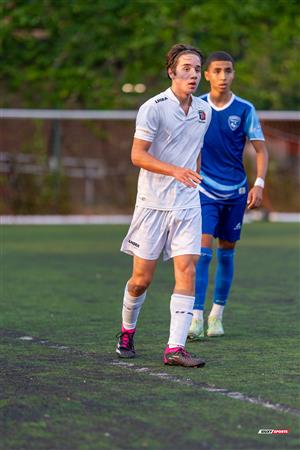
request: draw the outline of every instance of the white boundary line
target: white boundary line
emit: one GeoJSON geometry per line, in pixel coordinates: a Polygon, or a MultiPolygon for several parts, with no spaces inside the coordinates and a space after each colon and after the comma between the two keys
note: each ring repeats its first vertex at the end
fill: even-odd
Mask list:
{"type": "MultiPolygon", "coordinates": [[[[5,225],[97,225],[126,224],[130,223],[132,215],[2,215],[0,218],[0,224],[5,225]]],[[[300,223],[300,213],[286,213],[272,212],[266,218],[263,212],[259,211],[253,211],[244,215],[244,222],[245,224],[266,219],[270,222],[295,223],[300,223]]]]}
{"type": "Polygon", "coordinates": [[[3,225],[93,225],[98,224],[102,225],[119,224],[129,224],[131,220],[132,216],[130,215],[33,215],[35,216],[27,215],[6,215],[0,216],[0,223],[3,225]]]}
{"type": "MultiPolygon", "coordinates": [[[[137,114],[137,110],[70,110],[58,109],[54,110],[48,109],[0,109],[0,117],[8,119],[36,119],[77,120],[134,120],[137,114]]],[[[284,111],[284,117],[286,113],[291,113],[294,118],[294,112],[284,111]]]]}
{"type": "Polygon", "coordinates": [[[251,397],[236,391],[231,391],[225,388],[220,388],[213,386],[206,385],[203,383],[198,383],[194,382],[188,378],[182,378],[173,376],[163,372],[161,373],[155,372],[150,369],[145,367],[139,368],[135,367],[133,363],[128,363],[120,361],[121,362],[114,362],[110,365],[121,366],[139,373],[145,373],[151,376],[161,379],[189,386],[195,387],[207,392],[219,394],[229,398],[246,402],[257,405],[280,412],[282,412],[300,416],[300,411],[281,404],[274,404],[263,400],[259,398],[251,397]]]}
{"type": "Polygon", "coordinates": [[[281,213],[273,212],[269,214],[269,221],[272,222],[295,222],[299,223],[300,221],[300,213],[281,213]]]}
{"type": "MultiPolygon", "coordinates": [[[[134,363],[121,361],[110,361],[109,365],[126,369],[137,373],[141,373],[161,380],[193,387],[207,392],[217,394],[236,400],[257,405],[278,412],[286,413],[292,415],[300,416],[300,411],[299,409],[276,403],[276,405],[268,401],[265,401],[259,398],[252,397],[236,391],[231,391],[225,388],[219,388],[208,384],[195,382],[188,378],[173,376],[166,372],[158,372],[146,367],[137,367],[134,363]]],[[[81,351],[61,344],[53,343],[47,340],[27,335],[17,337],[17,339],[26,342],[32,342],[37,344],[44,345],[50,348],[62,351],[68,351],[83,356],[90,357],[91,355],[96,356],[96,354],[81,351]]]]}
{"type": "MultiPolygon", "coordinates": [[[[87,120],[85,119],[94,120],[134,120],[137,114],[137,110],[88,110],[46,109],[0,109],[0,118],[23,119],[48,119],[87,120]]],[[[258,110],[258,115],[261,120],[298,121],[300,120],[300,115],[299,111],[274,110],[275,111],[258,110]]]]}

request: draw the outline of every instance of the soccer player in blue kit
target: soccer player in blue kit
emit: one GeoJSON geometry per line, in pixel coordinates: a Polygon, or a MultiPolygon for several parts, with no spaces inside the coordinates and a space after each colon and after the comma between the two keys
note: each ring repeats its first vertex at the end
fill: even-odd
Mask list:
{"type": "Polygon", "coordinates": [[[259,207],[262,203],[264,184],[268,162],[268,155],[261,127],[253,105],[247,101],[234,95],[231,90],[231,85],[234,78],[234,60],[228,53],[220,51],[210,54],[206,62],[205,78],[210,84],[210,93],[200,97],[209,103],[212,108],[212,117],[210,125],[205,137],[201,160],[201,174],[203,178],[200,187],[200,194],[202,209],[202,227],[201,256],[196,268],[196,289],[192,323],[188,333],[189,340],[198,340],[204,337],[204,325],[203,314],[206,294],[209,278],[209,267],[213,254],[213,239],[218,237],[218,247],[216,251],[217,261],[213,301],[213,305],[208,318],[207,336],[222,336],[224,332],[222,321],[224,310],[232,283],[234,272],[234,256],[236,243],[240,238],[244,213],[246,206],[250,209],[259,207]],[[250,140],[256,152],[256,180],[253,187],[248,191],[247,179],[243,163],[243,152],[247,138],[250,140]]]}

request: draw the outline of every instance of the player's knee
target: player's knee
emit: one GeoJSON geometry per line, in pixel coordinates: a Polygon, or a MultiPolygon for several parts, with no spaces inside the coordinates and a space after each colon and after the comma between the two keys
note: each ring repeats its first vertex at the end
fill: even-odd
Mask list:
{"type": "Polygon", "coordinates": [[[221,240],[220,238],[219,243],[219,248],[225,250],[234,250],[236,245],[236,242],[232,242],[224,240],[221,240]]]}
{"type": "Polygon", "coordinates": [[[151,282],[151,280],[145,278],[145,279],[137,281],[138,282],[133,281],[129,284],[128,289],[129,287],[129,292],[132,296],[137,297],[138,297],[144,293],[147,289],[149,286],[151,282]]]}
{"type": "Polygon", "coordinates": [[[194,262],[183,267],[181,271],[182,277],[188,281],[189,281],[193,282],[195,278],[196,268],[196,264],[195,266],[194,262]]]}

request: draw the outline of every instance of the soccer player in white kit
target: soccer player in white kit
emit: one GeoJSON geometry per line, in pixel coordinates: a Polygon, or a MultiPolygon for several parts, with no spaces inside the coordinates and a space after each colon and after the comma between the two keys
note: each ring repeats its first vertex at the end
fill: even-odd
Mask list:
{"type": "Polygon", "coordinates": [[[122,314],[122,328],[119,334],[116,351],[120,358],[131,358],[135,356],[134,337],[138,316],[154,273],[159,258],[162,251],[164,260],[172,258],[174,263],[175,284],[170,304],[171,318],[169,341],[164,353],[164,363],[168,365],[179,365],[189,367],[202,367],[205,363],[203,359],[191,355],[184,349],[193,314],[195,274],[195,269],[200,253],[199,229],[201,229],[201,214],[198,185],[201,179],[199,172],[201,146],[211,118],[211,106],[201,99],[192,95],[196,90],[201,78],[202,54],[196,49],[187,45],[177,44],[167,53],[167,72],[171,82],[171,87],[144,103],[138,112],[131,156],[133,164],[141,168],[139,176],[136,204],[130,228],[122,244],[121,250],[133,256],[133,272],[125,287],[122,314]]]}

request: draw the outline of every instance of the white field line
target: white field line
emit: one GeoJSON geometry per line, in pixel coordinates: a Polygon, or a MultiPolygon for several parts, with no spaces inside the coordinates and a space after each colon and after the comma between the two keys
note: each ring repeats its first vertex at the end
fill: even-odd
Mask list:
{"type": "MultiPolygon", "coordinates": [[[[137,367],[133,362],[117,361],[113,361],[109,363],[109,365],[122,368],[134,372],[143,374],[160,379],[161,380],[188,386],[207,392],[221,395],[226,397],[260,406],[278,412],[286,413],[292,415],[300,416],[300,410],[284,405],[276,403],[276,404],[264,400],[260,398],[251,397],[239,392],[229,390],[225,388],[220,388],[205,383],[195,382],[188,378],[173,376],[166,372],[156,372],[149,368],[145,367],[137,367]]],[[[27,342],[32,342],[37,344],[44,345],[50,348],[58,350],[65,351],[87,357],[96,356],[96,354],[85,352],[60,344],[50,342],[50,341],[30,336],[22,336],[17,339],[27,342]]],[[[203,370],[201,369],[193,369],[196,370],[203,370]]]]}
{"type": "Polygon", "coordinates": [[[225,388],[220,388],[212,386],[207,385],[203,383],[198,383],[194,382],[188,378],[175,377],[167,373],[161,372],[163,373],[154,372],[150,369],[145,367],[141,368],[137,368],[133,363],[128,363],[120,361],[121,362],[112,362],[111,365],[117,366],[121,366],[139,373],[146,373],[151,376],[171,382],[194,387],[202,390],[207,392],[219,394],[224,396],[230,398],[257,405],[280,412],[288,413],[294,415],[300,416],[300,411],[294,408],[279,404],[274,404],[270,402],[262,400],[263,399],[248,396],[242,393],[234,391],[231,391],[225,388]]]}

